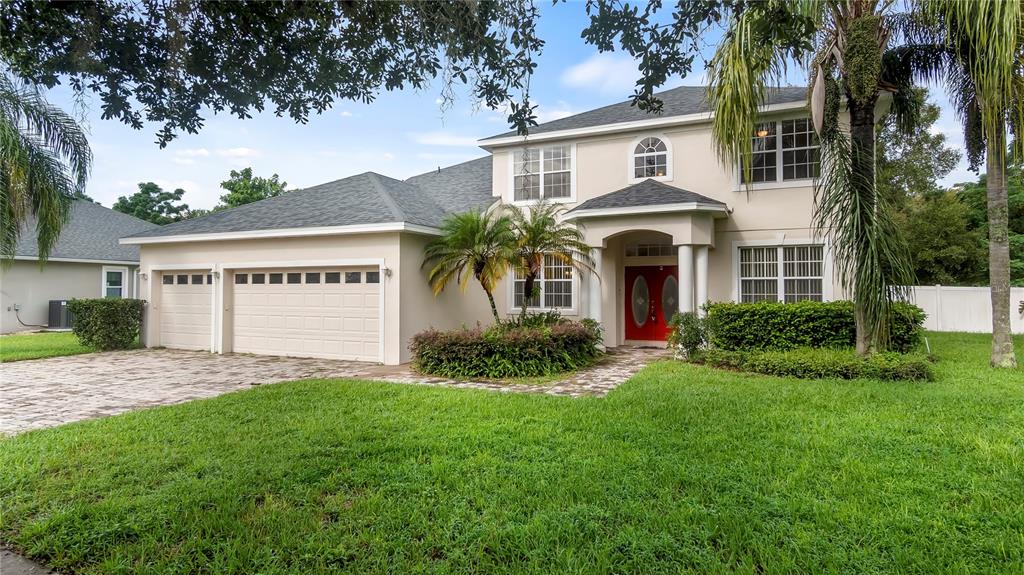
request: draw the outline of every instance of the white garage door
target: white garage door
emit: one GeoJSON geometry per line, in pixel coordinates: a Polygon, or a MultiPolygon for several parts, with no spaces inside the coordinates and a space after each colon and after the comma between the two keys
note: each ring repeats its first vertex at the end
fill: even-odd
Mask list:
{"type": "Polygon", "coordinates": [[[200,270],[162,271],[161,284],[160,317],[160,345],[170,348],[197,350],[210,350],[211,336],[212,290],[212,277],[208,271],[200,270]]]}
{"type": "Polygon", "coordinates": [[[380,362],[380,271],[376,268],[360,268],[348,267],[332,269],[237,270],[234,274],[233,348],[234,352],[380,362]]]}

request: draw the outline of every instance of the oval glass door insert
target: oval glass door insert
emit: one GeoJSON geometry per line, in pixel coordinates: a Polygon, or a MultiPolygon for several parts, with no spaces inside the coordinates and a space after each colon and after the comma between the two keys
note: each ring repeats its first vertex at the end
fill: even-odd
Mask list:
{"type": "Polygon", "coordinates": [[[672,276],[667,276],[663,283],[661,299],[662,299],[662,307],[663,319],[666,325],[670,322],[671,318],[678,312],[678,284],[676,278],[672,276]]]}
{"type": "Polygon", "coordinates": [[[649,291],[647,281],[642,275],[638,275],[635,279],[632,289],[632,300],[631,302],[634,322],[637,327],[641,327],[645,325],[648,319],[649,301],[649,291]]]}

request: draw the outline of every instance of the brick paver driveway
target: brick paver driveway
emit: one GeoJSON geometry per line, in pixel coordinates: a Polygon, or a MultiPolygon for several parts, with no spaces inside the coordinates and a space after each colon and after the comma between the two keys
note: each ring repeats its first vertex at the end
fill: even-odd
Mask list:
{"type": "Polygon", "coordinates": [[[618,348],[612,350],[596,365],[558,379],[538,383],[454,380],[426,376],[412,372],[408,365],[388,366],[358,362],[233,354],[220,355],[203,352],[157,349],[99,353],[6,363],[0,367],[0,435],[121,413],[126,411],[211,397],[261,384],[309,378],[336,378],[355,377],[402,384],[414,384],[576,397],[605,395],[651,362],[669,356],[665,350],[618,348]]]}
{"type": "Polygon", "coordinates": [[[101,353],[5,363],[0,368],[0,433],[6,434],[120,413],[131,410],[210,397],[260,384],[308,378],[371,376],[382,367],[370,363],[247,355],[220,355],[203,352],[152,349],[101,353]]]}

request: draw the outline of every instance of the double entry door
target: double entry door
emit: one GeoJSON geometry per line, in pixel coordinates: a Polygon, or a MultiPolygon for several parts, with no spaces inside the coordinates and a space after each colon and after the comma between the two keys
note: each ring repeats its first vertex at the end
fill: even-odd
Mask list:
{"type": "Polygon", "coordinates": [[[625,336],[627,340],[652,341],[665,341],[669,333],[669,321],[679,310],[678,266],[633,266],[625,268],[625,336]]]}

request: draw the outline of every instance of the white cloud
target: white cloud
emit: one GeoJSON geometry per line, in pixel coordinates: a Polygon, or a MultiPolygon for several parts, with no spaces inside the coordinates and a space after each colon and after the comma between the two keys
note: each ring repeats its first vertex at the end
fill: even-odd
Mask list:
{"type": "Polygon", "coordinates": [[[176,156],[186,158],[202,157],[206,157],[210,156],[210,152],[205,148],[195,148],[193,149],[187,149],[177,150],[174,152],[176,156]]]}
{"type": "Polygon", "coordinates": [[[579,113],[574,110],[564,101],[559,101],[551,106],[539,105],[537,109],[537,118],[539,123],[543,123],[567,117],[579,113]]]}
{"type": "Polygon", "coordinates": [[[261,155],[259,150],[245,147],[238,147],[234,148],[219,149],[215,152],[218,156],[232,158],[248,158],[257,157],[261,155]]]}
{"type": "Polygon", "coordinates": [[[196,161],[192,158],[188,157],[176,157],[172,159],[173,163],[180,165],[194,165],[196,161]]]}
{"type": "Polygon", "coordinates": [[[341,117],[349,118],[353,116],[352,112],[345,110],[344,110],[340,112],[341,117]]]}
{"type": "Polygon", "coordinates": [[[418,144],[433,146],[464,147],[476,147],[476,143],[479,138],[475,136],[460,135],[445,131],[434,131],[432,132],[424,132],[410,133],[409,137],[418,144]]]}
{"type": "Polygon", "coordinates": [[[623,96],[632,92],[639,73],[637,62],[628,56],[609,53],[598,53],[564,71],[561,77],[561,83],[572,88],[593,90],[602,94],[623,96]]]}
{"type": "Polygon", "coordinates": [[[392,153],[386,152],[382,155],[382,156],[384,160],[390,161],[394,159],[395,157],[392,153]]]}

